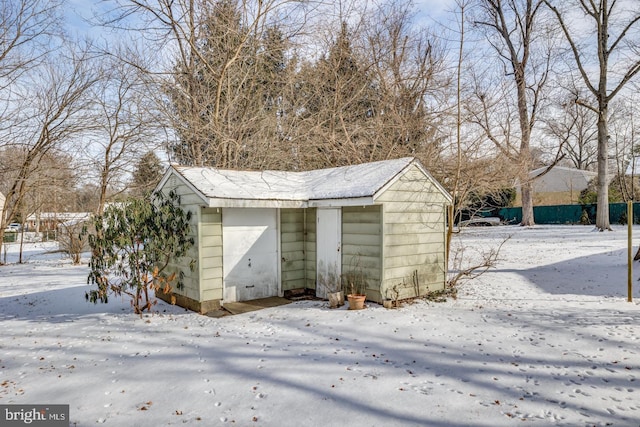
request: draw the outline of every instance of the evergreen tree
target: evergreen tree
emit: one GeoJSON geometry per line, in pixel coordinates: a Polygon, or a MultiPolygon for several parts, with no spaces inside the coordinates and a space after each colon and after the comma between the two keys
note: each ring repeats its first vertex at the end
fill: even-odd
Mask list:
{"type": "Polygon", "coordinates": [[[265,26],[262,32],[256,30],[256,24],[246,23],[236,0],[221,0],[204,8],[198,18],[197,28],[188,58],[175,65],[175,83],[166,89],[175,115],[175,127],[180,140],[169,149],[172,157],[181,164],[200,166],[213,166],[225,168],[250,168],[263,166],[266,158],[273,155],[273,140],[278,128],[279,103],[285,65],[285,36],[275,27],[265,26]]]}
{"type": "Polygon", "coordinates": [[[153,151],[149,151],[139,160],[133,173],[133,178],[131,188],[132,195],[143,197],[151,193],[162,177],[163,167],[157,155],[153,151]]]}
{"type": "Polygon", "coordinates": [[[376,87],[368,72],[367,63],[354,52],[353,37],[346,23],[342,23],[340,31],[324,56],[314,64],[307,64],[299,74],[300,92],[297,96],[298,110],[304,112],[300,115],[303,122],[301,127],[308,130],[306,137],[312,145],[301,149],[307,156],[303,161],[307,167],[341,166],[366,161],[367,147],[376,136],[372,127],[376,113],[378,98],[376,87]]]}

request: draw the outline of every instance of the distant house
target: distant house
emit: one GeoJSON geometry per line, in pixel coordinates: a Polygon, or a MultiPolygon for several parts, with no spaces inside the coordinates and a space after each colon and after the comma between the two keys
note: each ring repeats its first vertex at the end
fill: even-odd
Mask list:
{"type": "MultiPolygon", "coordinates": [[[[597,176],[597,173],[589,171],[565,167],[555,166],[545,174],[547,167],[543,167],[530,172],[529,176],[532,181],[534,193],[533,198],[534,206],[564,205],[573,204],[577,204],[581,191],[587,188],[590,181],[597,176]]],[[[521,206],[522,202],[519,186],[514,205],[521,206]]]]}
{"type": "Polygon", "coordinates": [[[89,219],[92,214],[85,212],[40,212],[42,213],[32,214],[28,216],[25,224],[28,230],[40,232],[50,230],[56,230],[61,225],[73,225],[89,219]]]}
{"type": "MultiPolygon", "coordinates": [[[[304,291],[325,298],[328,289],[322,284],[335,285],[347,274],[358,274],[366,284],[366,299],[378,302],[388,299],[413,297],[444,288],[446,279],[446,212],[452,198],[415,158],[405,158],[350,166],[302,172],[267,171],[257,172],[222,170],[212,168],[171,166],[156,189],[166,192],[173,190],[180,194],[182,207],[193,213],[192,228],[196,243],[189,256],[197,260],[197,268],[192,272],[186,268],[187,259],[174,264],[173,268],[185,272],[185,287],[174,294],[177,304],[204,313],[218,308],[228,302],[243,301],[304,291]]],[[[169,299],[168,295],[159,294],[160,298],[169,299]]]]}
{"type": "Polygon", "coordinates": [[[630,176],[636,177],[640,176],[640,157],[634,157],[629,163],[625,171],[625,175],[630,176]]]}

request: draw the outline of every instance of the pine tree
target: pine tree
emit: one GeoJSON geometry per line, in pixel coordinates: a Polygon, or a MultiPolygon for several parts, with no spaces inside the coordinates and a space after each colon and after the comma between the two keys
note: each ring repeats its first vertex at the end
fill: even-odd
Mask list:
{"type": "Polygon", "coordinates": [[[151,193],[162,177],[163,167],[159,158],[152,150],[140,158],[133,173],[133,178],[131,188],[132,195],[139,197],[147,196],[151,193]]]}
{"type": "Polygon", "coordinates": [[[309,129],[305,137],[311,143],[299,149],[305,157],[302,162],[308,167],[341,166],[366,161],[367,148],[375,137],[373,127],[378,97],[375,84],[368,72],[366,62],[354,51],[354,35],[350,32],[347,23],[342,23],[340,31],[327,50],[327,54],[313,64],[307,64],[299,74],[300,90],[297,99],[299,115],[304,122],[300,128],[309,129]]]}
{"type": "Polygon", "coordinates": [[[185,165],[210,166],[225,168],[252,168],[264,166],[265,158],[273,156],[273,148],[271,144],[278,132],[281,99],[280,95],[284,80],[281,76],[285,69],[285,49],[286,43],[283,33],[275,27],[266,25],[256,30],[256,22],[247,22],[235,0],[222,0],[209,4],[200,11],[189,54],[179,59],[174,70],[174,82],[166,88],[174,116],[174,120],[178,141],[170,147],[170,155],[178,162],[185,165]]]}

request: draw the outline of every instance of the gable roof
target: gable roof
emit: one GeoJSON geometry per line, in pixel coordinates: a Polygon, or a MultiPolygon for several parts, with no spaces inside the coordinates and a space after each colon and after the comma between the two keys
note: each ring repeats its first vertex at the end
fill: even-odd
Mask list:
{"type": "Polygon", "coordinates": [[[530,177],[533,179],[535,191],[540,192],[563,192],[571,189],[575,191],[580,191],[588,187],[590,180],[597,176],[598,173],[579,169],[558,166],[554,166],[550,171],[541,176],[547,169],[547,167],[543,167],[530,172],[530,177]]]}
{"type": "Polygon", "coordinates": [[[372,204],[376,193],[403,173],[408,167],[415,165],[449,198],[448,193],[431,177],[418,160],[412,157],[380,161],[356,165],[300,172],[282,171],[249,171],[227,170],[205,167],[189,167],[173,165],[157,187],[161,189],[170,175],[176,175],[191,187],[208,206],[259,206],[276,205],[281,207],[306,206],[310,203],[331,200],[342,200],[341,205],[349,204],[348,200],[356,204],[372,204]]]}

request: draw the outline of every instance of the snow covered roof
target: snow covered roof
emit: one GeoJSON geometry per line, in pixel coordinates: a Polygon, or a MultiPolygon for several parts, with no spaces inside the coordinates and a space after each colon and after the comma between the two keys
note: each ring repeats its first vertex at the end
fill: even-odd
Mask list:
{"type": "MultiPolygon", "coordinates": [[[[196,167],[172,166],[166,176],[170,175],[173,170],[187,182],[212,206],[211,199],[225,199],[229,200],[298,202],[297,206],[302,202],[326,200],[373,198],[377,192],[399,175],[410,165],[417,165],[426,175],[430,177],[418,160],[412,157],[380,161],[356,165],[300,172],[282,171],[249,171],[225,170],[208,167],[196,167]]],[[[158,186],[164,185],[165,178],[158,186]]]]}
{"type": "Polygon", "coordinates": [[[563,192],[571,189],[579,191],[583,189],[587,188],[589,181],[595,177],[598,173],[579,169],[555,166],[548,172],[541,176],[548,168],[544,167],[531,171],[529,176],[534,180],[534,187],[537,192],[563,192]]]}
{"type": "Polygon", "coordinates": [[[83,221],[88,219],[91,217],[91,213],[87,212],[42,212],[38,214],[31,214],[27,217],[27,221],[47,220],[66,221],[83,221]]]}

